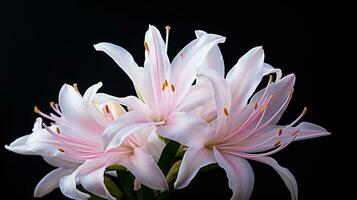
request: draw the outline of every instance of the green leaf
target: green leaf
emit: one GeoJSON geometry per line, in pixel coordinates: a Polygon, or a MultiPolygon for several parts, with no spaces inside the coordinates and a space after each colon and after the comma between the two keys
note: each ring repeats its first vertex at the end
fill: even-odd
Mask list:
{"type": "Polygon", "coordinates": [[[172,141],[170,140],[166,145],[162,152],[162,153],[158,162],[158,165],[162,171],[165,176],[169,171],[173,162],[174,162],[176,154],[180,146],[180,144],[174,141],[172,141]]]}
{"type": "Polygon", "coordinates": [[[156,200],[156,197],[153,191],[153,190],[142,184],[141,183],[141,187],[140,189],[137,193],[138,197],[139,200],[156,200]]]}
{"type": "Polygon", "coordinates": [[[115,165],[110,166],[106,168],[106,171],[115,171],[128,170],[123,166],[119,165],[115,164],[115,165]]]}
{"type": "Polygon", "coordinates": [[[219,165],[216,163],[212,163],[214,164],[210,164],[201,168],[199,171],[200,172],[208,172],[213,170],[219,168],[219,165]]]}
{"type": "Polygon", "coordinates": [[[121,199],[123,195],[123,193],[114,182],[109,176],[104,176],[104,182],[107,188],[111,195],[117,198],[117,199],[121,199]]]}
{"type": "Polygon", "coordinates": [[[166,176],[166,182],[169,183],[170,183],[176,179],[180,165],[181,165],[182,160],[180,160],[174,163],[166,176]]]}
{"type": "Polygon", "coordinates": [[[122,192],[123,190],[125,198],[125,199],[134,200],[136,199],[133,194],[134,182],[134,176],[128,171],[118,170],[120,171],[116,171],[118,178],[119,185],[122,192]]]}

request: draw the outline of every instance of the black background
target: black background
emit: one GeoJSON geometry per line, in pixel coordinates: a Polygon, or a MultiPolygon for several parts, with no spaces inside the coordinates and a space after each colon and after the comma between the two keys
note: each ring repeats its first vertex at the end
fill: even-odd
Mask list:
{"type": "MultiPolygon", "coordinates": [[[[164,25],[171,25],[169,52],[170,58],[195,37],[193,31],[199,29],[227,36],[226,44],[220,45],[225,60],[226,72],[236,63],[237,59],[254,46],[263,45],[266,55],[266,62],[282,69],[284,74],[295,73],[297,78],[294,96],[282,123],[287,123],[297,117],[305,105],[310,109],[304,119],[321,125],[334,134],[328,137],[294,143],[284,150],[273,156],[282,165],[290,169],[298,181],[300,199],[323,198],[332,195],[334,186],[331,176],[334,170],[335,138],[337,134],[335,119],[335,97],[336,87],[332,69],[329,63],[329,32],[328,7],[322,3],[288,3],[280,2],[263,4],[258,2],[248,4],[238,3],[226,3],[222,1],[204,2],[195,5],[191,2],[175,1],[162,4],[131,2],[115,1],[111,2],[71,1],[56,3],[45,1],[15,1],[1,2],[0,10],[1,30],[0,62],[1,90],[1,145],[8,144],[19,137],[30,133],[35,117],[32,106],[39,105],[44,111],[48,111],[48,102],[57,99],[59,88],[65,83],[78,83],[81,92],[92,84],[102,81],[104,85],[101,91],[118,96],[133,94],[134,90],[129,79],[110,58],[103,53],[95,51],[92,45],[104,41],[115,43],[130,51],[138,64],[142,65],[144,57],[143,38],[149,23],[156,26],[164,33],[164,25]]],[[[1,187],[1,196],[11,199],[31,199],[36,183],[52,169],[39,157],[17,155],[1,148],[1,180],[5,187],[1,187]]],[[[230,193],[224,171],[218,170],[210,173],[203,173],[197,176],[188,188],[177,192],[177,199],[195,199],[203,196],[207,199],[229,199],[230,193]]],[[[278,175],[270,168],[262,164],[252,162],[256,179],[252,199],[289,199],[289,193],[278,175]]],[[[64,199],[57,189],[43,199],[64,199]]]]}

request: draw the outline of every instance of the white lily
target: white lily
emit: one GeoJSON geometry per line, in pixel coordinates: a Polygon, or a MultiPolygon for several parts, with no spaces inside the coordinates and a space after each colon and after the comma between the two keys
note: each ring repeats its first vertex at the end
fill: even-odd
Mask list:
{"type": "Polygon", "coordinates": [[[62,192],[68,197],[75,199],[89,199],[89,195],[78,190],[75,185],[80,184],[88,191],[101,197],[111,199],[115,199],[109,192],[104,184],[104,173],[106,168],[114,164],[118,164],[126,167],[129,171],[133,173],[137,180],[141,183],[157,190],[164,190],[168,188],[165,178],[156,163],[165,144],[156,136],[158,135],[147,130],[143,130],[134,133],[125,139],[121,145],[107,152],[104,151],[101,141],[101,137],[104,130],[110,123],[124,115],[126,112],[120,105],[110,102],[105,102],[97,98],[96,92],[103,85],[99,83],[89,88],[82,97],[76,88],[68,85],[64,85],[59,94],[59,105],[51,102],[51,106],[56,114],[52,113],[48,115],[42,112],[36,106],[34,111],[40,114],[40,115],[53,121],[55,124],[49,127],[42,128],[42,119],[38,118],[34,126],[33,133],[22,137],[5,147],[9,150],[18,153],[28,155],[38,155],[43,156],[48,163],[58,168],[52,171],[41,180],[37,186],[34,193],[34,197],[42,197],[59,186],[62,192]]]}
{"type": "Polygon", "coordinates": [[[214,34],[207,34],[189,43],[170,63],[167,54],[167,50],[169,27],[166,27],[167,32],[166,37],[166,45],[159,32],[155,27],[150,25],[145,37],[145,60],[144,67],[139,67],[135,62],[130,54],[124,49],[118,46],[108,43],[101,43],[94,45],[95,49],[99,51],[103,51],[113,58],[118,65],[124,70],[134,83],[135,88],[139,91],[143,101],[133,96],[122,98],[118,98],[107,95],[102,95],[102,97],[119,103],[127,106],[133,110],[107,128],[104,133],[102,139],[107,150],[114,148],[121,144],[126,137],[137,130],[145,128],[157,129],[165,129],[167,124],[178,123],[194,123],[198,117],[194,114],[186,113],[183,118],[183,113],[189,112],[202,105],[209,99],[209,87],[204,88],[193,85],[196,75],[196,69],[201,66],[210,50],[219,43],[224,42],[225,38],[214,34]]]}
{"type": "MultiPolygon", "coordinates": [[[[293,141],[328,135],[326,130],[314,124],[303,122],[296,126],[297,121],[303,116],[306,110],[293,122],[289,125],[285,126],[276,125],[287,106],[292,94],[295,76],[289,75],[273,83],[271,78],[267,87],[258,92],[248,101],[264,75],[276,72],[280,79],[280,71],[264,63],[264,52],[260,46],[251,50],[241,58],[238,62],[228,73],[225,80],[217,71],[207,68],[200,71],[199,77],[209,81],[215,93],[215,100],[200,110],[202,119],[196,119],[196,123],[188,123],[184,122],[167,125],[167,130],[161,130],[159,134],[188,146],[187,150],[183,158],[174,188],[182,188],[188,185],[200,168],[209,164],[216,163],[225,170],[229,181],[229,187],[233,192],[232,199],[249,199],[253,189],[254,175],[250,165],[246,159],[250,159],[268,164],[279,174],[290,191],[292,199],[297,199],[298,195],[297,183],[294,177],[287,169],[280,166],[274,159],[267,156],[279,151],[285,147],[293,141]]],[[[215,57],[220,60],[220,55],[215,57]]],[[[182,113],[182,118],[187,117],[182,113]]]]}

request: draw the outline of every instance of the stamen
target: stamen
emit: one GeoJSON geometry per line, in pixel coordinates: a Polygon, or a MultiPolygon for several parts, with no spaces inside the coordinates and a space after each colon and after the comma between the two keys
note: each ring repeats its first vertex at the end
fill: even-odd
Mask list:
{"type": "Polygon", "coordinates": [[[254,109],[255,111],[258,107],[258,103],[257,100],[254,104],[254,109]]]}
{"type": "Polygon", "coordinates": [[[291,98],[293,94],[293,91],[291,89],[288,94],[288,97],[291,98]]]}
{"type": "Polygon", "coordinates": [[[296,136],[300,130],[299,128],[298,130],[297,130],[290,135],[295,136],[296,136]]]}
{"type": "Polygon", "coordinates": [[[281,141],[279,139],[274,145],[274,147],[276,147],[280,145],[281,143],[281,141]]]}
{"type": "Polygon", "coordinates": [[[304,107],[303,111],[302,112],[297,118],[298,119],[296,119],[289,125],[290,127],[293,126],[305,115],[307,111],[307,107],[304,107]]]}
{"type": "Polygon", "coordinates": [[[57,134],[60,134],[60,128],[58,127],[56,127],[56,130],[57,134]]]}
{"type": "Polygon", "coordinates": [[[171,91],[174,92],[175,92],[175,88],[174,84],[171,84],[171,91]]]}
{"type": "Polygon", "coordinates": [[[229,114],[228,110],[225,106],[223,110],[225,116],[228,116],[229,114]]]}
{"type": "Polygon", "coordinates": [[[73,86],[76,92],[80,91],[78,90],[78,86],[77,83],[74,83],[73,86]]]}
{"type": "Polygon", "coordinates": [[[166,32],[166,38],[165,45],[166,43],[165,47],[165,51],[167,54],[168,46],[169,32],[171,28],[170,26],[165,26],[166,32]]]}
{"type": "Polygon", "coordinates": [[[149,47],[147,42],[145,40],[144,42],[144,46],[145,50],[149,52],[149,47]]]}
{"type": "Polygon", "coordinates": [[[40,112],[37,106],[34,106],[34,112],[37,114],[40,112]]]}
{"type": "Polygon", "coordinates": [[[272,75],[269,75],[269,78],[268,85],[272,83],[273,77],[272,75]]]}
{"type": "Polygon", "coordinates": [[[278,136],[281,136],[283,133],[283,128],[280,128],[278,134],[278,136]]]}
{"type": "Polygon", "coordinates": [[[162,87],[162,91],[164,91],[166,87],[165,81],[164,83],[163,81],[162,87]]]}
{"type": "Polygon", "coordinates": [[[58,148],[58,152],[59,151],[63,153],[64,151],[64,149],[62,148],[58,148]]]}
{"type": "Polygon", "coordinates": [[[166,87],[168,87],[168,82],[166,78],[164,82],[166,87]]]}
{"type": "Polygon", "coordinates": [[[105,105],[104,110],[105,112],[109,114],[110,112],[109,106],[107,105],[105,105]]]}
{"type": "Polygon", "coordinates": [[[50,107],[54,107],[55,103],[55,102],[52,101],[48,104],[50,104],[50,107]]]}

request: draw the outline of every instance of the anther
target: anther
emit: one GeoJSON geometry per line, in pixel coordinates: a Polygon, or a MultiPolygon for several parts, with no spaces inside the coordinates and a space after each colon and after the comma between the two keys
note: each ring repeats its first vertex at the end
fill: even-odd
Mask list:
{"type": "Polygon", "coordinates": [[[110,113],[110,110],[108,105],[105,105],[104,109],[106,113],[110,113]]]}
{"type": "Polygon", "coordinates": [[[223,110],[225,116],[228,116],[229,114],[228,110],[225,106],[223,110]]]}
{"type": "Polygon", "coordinates": [[[64,151],[64,149],[62,148],[58,148],[58,152],[59,151],[63,153],[64,151]]]}
{"type": "Polygon", "coordinates": [[[145,50],[149,52],[149,47],[147,42],[145,40],[144,42],[144,46],[145,50]]]}
{"type": "Polygon", "coordinates": [[[274,147],[276,147],[280,145],[281,143],[281,141],[279,139],[274,145],[274,147]]]}
{"type": "Polygon", "coordinates": [[[58,127],[56,127],[56,130],[57,134],[60,134],[60,128],[58,127]]]}
{"type": "Polygon", "coordinates": [[[283,129],[281,127],[278,132],[278,134],[280,137],[283,133],[283,129]]]}
{"type": "Polygon", "coordinates": [[[175,92],[175,88],[174,84],[171,84],[171,91],[174,92],[175,92]]]}
{"type": "Polygon", "coordinates": [[[35,113],[39,113],[40,111],[37,106],[34,106],[34,111],[35,113]]]}
{"type": "Polygon", "coordinates": [[[51,107],[54,107],[55,103],[55,102],[52,101],[49,103],[51,107]]]}
{"type": "Polygon", "coordinates": [[[78,90],[78,86],[77,83],[74,83],[73,86],[76,92],[80,91],[78,90]]]}
{"type": "Polygon", "coordinates": [[[257,100],[254,104],[254,109],[255,111],[258,107],[258,103],[257,100]]]}

